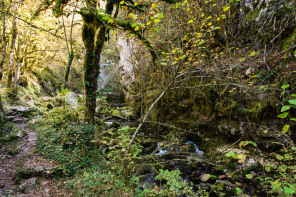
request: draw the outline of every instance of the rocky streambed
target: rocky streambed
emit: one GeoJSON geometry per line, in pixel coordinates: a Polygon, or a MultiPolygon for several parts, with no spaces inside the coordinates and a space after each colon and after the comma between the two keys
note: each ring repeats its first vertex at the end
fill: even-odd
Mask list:
{"type": "MultiPolygon", "coordinates": [[[[196,193],[201,190],[207,192],[212,196],[219,196],[218,194],[222,192],[228,196],[235,196],[240,190],[246,194],[251,195],[266,194],[263,190],[259,188],[257,180],[250,180],[245,178],[246,174],[251,173],[256,174],[261,165],[254,155],[248,151],[242,149],[237,146],[240,140],[233,144],[229,144],[229,142],[225,141],[219,136],[212,142],[212,146],[209,146],[209,142],[205,139],[198,136],[198,131],[191,131],[190,134],[185,132],[181,132],[175,129],[169,129],[164,126],[156,126],[152,123],[146,123],[136,138],[136,142],[142,146],[142,151],[139,157],[146,158],[142,160],[137,157],[136,174],[141,177],[138,188],[142,190],[146,188],[151,188],[161,186],[161,183],[156,178],[160,170],[167,170],[172,171],[176,170],[180,171],[182,181],[186,181],[189,186],[190,184],[196,193]],[[247,155],[245,159],[238,162],[238,160],[225,156],[228,152],[233,152],[237,154],[247,155]],[[220,142],[215,144],[216,140],[220,142]]],[[[137,117],[132,113],[132,109],[125,106],[121,101],[114,99],[110,99],[109,116],[106,117],[104,122],[108,128],[114,129],[125,126],[134,127],[138,126],[137,117]],[[127,116],[124,114],[130,114],[127,116]]]]}

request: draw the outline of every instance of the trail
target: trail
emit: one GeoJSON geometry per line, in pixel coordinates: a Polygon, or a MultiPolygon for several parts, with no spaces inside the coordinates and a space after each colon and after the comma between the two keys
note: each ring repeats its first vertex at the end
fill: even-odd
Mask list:
{"type": "Polygon", "coordinates": [[[52,178],[48,178],[54,165],[53,162],[43,158],[37,153],[33,153],[36,147],[37,137],[37,133],[29,128],[27,118],[23,117],[21,112],[26,112],[24,107],[14,107],[8,112],[7,121],[15,123],[15,128],[18,132],[19,137],[17,141],[4,142],[0,142],[0,196],[6,196],[29,197],[41,196],[45,197],[50,196],[54,196],[53,191],[54,186],[52,178]],[[8,152],[13,148],[16,149],[18,153],[14,155],[8,152]]]}

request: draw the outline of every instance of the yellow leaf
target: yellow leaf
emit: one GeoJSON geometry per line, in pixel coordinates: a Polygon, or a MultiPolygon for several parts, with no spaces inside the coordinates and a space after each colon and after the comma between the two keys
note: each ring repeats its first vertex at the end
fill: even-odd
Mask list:
{"type": "Polygon", "coordinates": [[[251,52],[250,56],[253,57],[251,56],[255,56],[256,52],[254,51],[252,52],[251,52]]]}
{"type": "Polygon", "coordinates": [[[225,12],[229,10],[231,8],[229,7],[231,6],[227,5],[223,7],[223,11],[225,12]]]}
{"type": "Polygon", "coordinates": [[[108,19],[108,23],[109,23],[113,24],[114,22],[114,20],[112,19],[108,19]]]}

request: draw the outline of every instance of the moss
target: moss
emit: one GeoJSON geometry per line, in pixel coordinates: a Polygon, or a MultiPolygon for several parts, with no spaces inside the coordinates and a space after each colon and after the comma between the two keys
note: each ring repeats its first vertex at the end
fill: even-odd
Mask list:
{"type": "Polygon", "coordinates": [[[10,134],[9,137],[1,137],[0,139],[0,143],[7,142],[11,142],[17,140],[19,137],[18,136],[14,134],[10,134]]]}
{"type": "Polygon", "coordinates": [[[64,14],[63,11],[64,6],[68,3],[68,0],[56,0],[55,2],[55,6],[53,8],[53,14],[57,17],[58,17],[64,14]]]}
{"type": "Polygon", "coordinates": [[[258,101],[260,102],[255,103],[254,107],[250,109],[243,108],[239,109],[239,113],[243,115],[251,115],[253,118],[255,115],[256,119],[260,113],[261,113],[263,109],[263,105],[262,102],[258,101]]]}
{"type": "Polygon", "coordinates": [[[19,153],[19,149],[16,147],[11,147],[10,149],[9,147],[8,154],[11,155],[15,155],[19,153]]]}
{"type": "Polygon", "coordinates": [[[121,125],[117,122],[116,121],[112,122],[113,123],[109,126],[112,128],[119,128],[121,125]]]}
{"type": "Polygon", "coordinates": [[[255,20],[258,16],[260,12],[260,9],[256,8],[258,9],[255,9],[246,16],[247,21],[255,21],[255,20]]]}
{"type": "Polygon", "coordinates": [[[287,39],[283,45],[282,50],[283,51],[289,50],[289,49],[292,45],[293,43],[296,39],[296,28],[295,28],[291,36],[287,39]]]}

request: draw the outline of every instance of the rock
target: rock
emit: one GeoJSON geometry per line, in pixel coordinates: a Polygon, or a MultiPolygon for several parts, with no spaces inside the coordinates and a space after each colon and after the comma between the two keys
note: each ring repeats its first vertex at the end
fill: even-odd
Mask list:
{"type": "Polygon", "coordinates": [[[34,100],[31,100],[27,101],[27,104],[31,107],[36,107],[34,100]]]}
{"type": "Polygon", "coordinates": [[[71,106],[71,108],[72,108],[76,109],[78,106],[78,102],[76,96],[77,95],[73,92],[68,92],[64,97],[67,104],[71,106]]]}
{"type": "Polygon", "coordinates": [[[17,174],[16,174],[18,177],[23,179],[37,176],[46,176],[50,174],[52,169],[51,167],[37,166],[35,167],[22,169],[17,171],[17,174]]]}
{"type": "Polygon", "coordinates": [[[28,118],[19,117],[15,117],[12,121],[14,123],[24,123],[28,121],[28,118]]]}
{"type": "Polygon", "coordinates": [[[187,144],[186,144],[181,147],[182,150],[186,152],[195,152],[196,151],[194,145],[191,143],[187,144]]]}
{"type": "Polygon", "coordinates": [[[119,128],[121,126],[120,123],[119,123],[115,121],[114,120],[110,126],[110,128],[119,128]]]}
{"type": "Polygon", "coordinates": [[[64,105],[65,103],[64,98],[63,100],[61,96],[57,96],[54,101],[54,106],[56,107],[60,107],[64,105]]]}
{"type": "Polygon", "coordinates": [[[12,107],[7,107],[8,111],[9,110],[7,114],[10,116],[13,116],[18,115],[23,117],[28,118],[35,115],[37,115],[33,113],[38,113],[38,110],[37,109],[33,107],[17,106],[10,106],[12,107]]]}
{"type": "Polygon", "coordinates": [[[45,102],[50,102],[54,100],[52,97],[42,97],[41,100],[45,102]]]}
{"type": "Polygon", "coordinates": [[[23,192],[27,191],[25,190],[29,190],[36,189],[37,187],[37,179],[38,178],[35,177],[31,178],[22,183],[22,184],[18,186],[18,191],[23,192]]]}
{"type": "Polygon", "coordinates": [[[20,130],[17,132],[17,136],[20,138],[21,138],[27,135],[27,132],[24,130],[20,130]]]}
{"type": "Polygon", "coordinates": [[[16,116],[7,116],[6,119],[8,121],[12,121],[16,116]]]}

